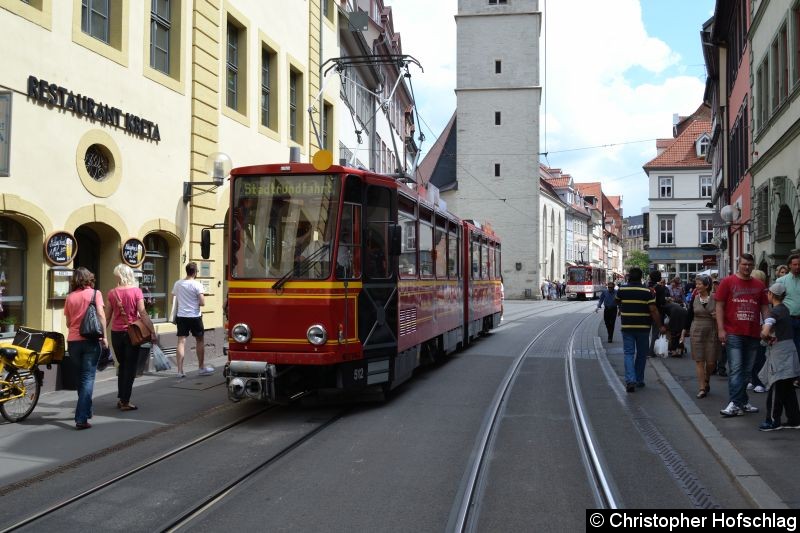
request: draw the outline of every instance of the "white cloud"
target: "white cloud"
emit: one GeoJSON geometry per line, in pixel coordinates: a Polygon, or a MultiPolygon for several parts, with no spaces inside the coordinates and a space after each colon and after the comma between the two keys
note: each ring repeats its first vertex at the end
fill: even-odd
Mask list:
{"type": "MultiPolygon", "coordinates": [[[[639,0],[616,0],[611,4],[594,0],[540,0],[539,6],[545,13],[540,50],[548,56],[540,63],[541,83],[545,88],[545,99],[541,108],[543,122],[540,151],[550,153],[544,162],[571,174],[579,181],[602,181],[609,194],[623,194],[626,215],[637,214],[647,203],[647,184],[641,166],[655,155],[655,141],[594,149],[556,153],[561,150],[671,136],[672,114],[688,115],[702,103],[704,83],[696,77],[670,74],[682,71],[681,57],[664,41],[649,35],[643,23],[639,0]]],[[[411,71],[418,107],[424,121],[438,134],[455,109],[456,57],[456,0],[391,0],[395,28],[402,36],[403,52],[418,58],[425,73],[411,71]]],[[[433,135],[423,126],[427,139],[423,148],[429,149],[434,142],[433,135]]]]}

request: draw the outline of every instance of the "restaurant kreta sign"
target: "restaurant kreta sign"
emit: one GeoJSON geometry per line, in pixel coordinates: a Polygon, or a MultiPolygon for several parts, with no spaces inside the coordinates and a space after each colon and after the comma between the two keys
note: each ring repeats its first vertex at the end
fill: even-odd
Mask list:
{"type": "Polygon", "coordinates": [[[27,92],[28,97],[48,105],[71,111],[76,115],[83,116],[96,120],[114,127],[121,128],[134,135],[156,141],[161,140],[158,124],[95,100],[85,95],[78,94],[62,86],[32,76],[28,76],[27,92]]]}

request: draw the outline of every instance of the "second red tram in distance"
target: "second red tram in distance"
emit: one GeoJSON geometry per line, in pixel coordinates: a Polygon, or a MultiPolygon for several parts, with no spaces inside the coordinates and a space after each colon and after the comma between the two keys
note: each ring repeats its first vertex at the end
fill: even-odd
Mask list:
{"type": "Polygon", "coordinates": [[[499,324],[501,312],[501,244],[495,233],[477,222],[461,220],[441,207],[422,187],[410,187],[396,178],[337,165],[321,171],[306,162],[243,167],[231,171],[226,309],[229,332],[228,360],[224,372],[232,401],[247,397],[281,403],[305,392],[326,389],[356,391],[375,386],[387,392],[412,376],[414,369],[427,359],[453,352],[499,324]]]}
{"type": "Polygon", "coordinates": [[[605,287],[607,282],[606,269],[589,265],[569,266],[567,273],[567,277],[566,294],[569,299],[582,299],[599,297],[605,287]]]}

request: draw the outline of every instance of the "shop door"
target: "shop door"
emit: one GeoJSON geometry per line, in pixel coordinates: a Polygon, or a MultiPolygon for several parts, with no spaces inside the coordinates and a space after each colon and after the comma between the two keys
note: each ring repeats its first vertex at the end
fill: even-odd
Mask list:
{"type": "Polygon", "coordinates": [[[100,287],[101,273],[99,267],[99,254],[101,246],[100,240],[96,232],[85,226],[81,226],[75,231],[75,236],[78,246],[78,250],[73,264],[75,269],[82,267],[86,268],[95,275],[95,287],[100,287]]]}

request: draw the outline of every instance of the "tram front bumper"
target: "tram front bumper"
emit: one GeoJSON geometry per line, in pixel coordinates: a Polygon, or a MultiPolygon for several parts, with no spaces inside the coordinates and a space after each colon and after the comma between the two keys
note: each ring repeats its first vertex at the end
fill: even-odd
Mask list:
{"type": "Polygon", "coordinates": [[[275,381],[277,373],[275,364],[254,361],[230,361],[224,368],[229,399],[237,402],[247,397],[255,399],[277,401],[275,381]]]}

